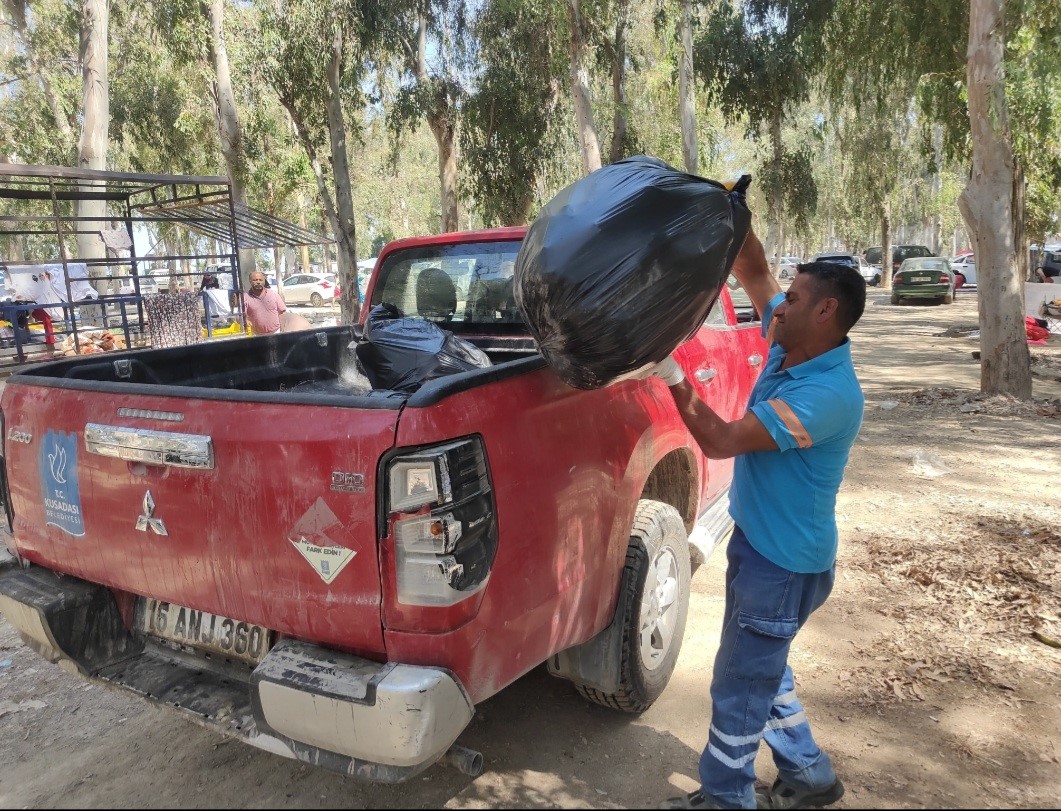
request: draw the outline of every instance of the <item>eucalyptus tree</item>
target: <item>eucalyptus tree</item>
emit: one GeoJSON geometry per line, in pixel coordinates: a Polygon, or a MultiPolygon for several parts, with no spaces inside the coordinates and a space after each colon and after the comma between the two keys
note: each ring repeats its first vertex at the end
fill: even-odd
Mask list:
{"type": "Polygon", "coordinates": [[[52,121],[60,134],[63,143],[72,146],[76,138],[70,119],[70,113],[62,86],[62,79],[55,76],[56,68],[61,64],[57,59],[58,54],[65,54],[68,50],[63,40],[74,33],[68,29],[75,17],[64,3],[52,2],[42,9],[39,3],[34,15],[43,24],[29,25],[29,0],[4,0],[2,8],[18,41],[21,54],[19,70],[23,78],[31,78],[38,83],[51,113],[52,121]],[[60,47],[56,49],[55,33],[60,35],[60,47]]]}
{"type": "Polygon", "coordinates": [[[774,273],[779,259],[786,211],[801,211],[813,201],[813,180],[806,174],[809,164],[805,154],[788,152],[782,136],[783,125],[799,104],[807,101],[818,73],[818,62],[810,58],[832,9],[832,0],[748,0],[735,4],[721,3],[713,8],[695,44],[696,72],[703,78],[710,100],[719,106],[729,122],[746,121],[751,136],[769,143],[769,159],[760,177],[768,199],[768,226],[765,242],[766,254],[775,256],[774,273]]]}
{"type": "Polygon", "coordinates": [[[562,124],[566,51],[555,36],[546,35],[558,27],[556,4],[523,0],[491,0],[481,8],[473,24],[474,60],[479,66],[472,93],[463,102],[461,140],[464,195],[473,200],[489,225],[515,225],[527,222],[554,154],[560,149],[558,131],[562,124]]]}
{"type": "Polygon", "coordinates": [[[677,38],[680,44],[679,69],[679,83],[680,117],[682,137],[682,153],[686,171],[693,174],[698,174],[699,160],[695,115],[695,76],[693,68],[693,0],[681,0],[680,18],[677,27],[677,38]]]}
{"type": "Polygon", "coordinates": [[[349,154],[349,124],[344,102],[361,110],[364,105],[363,84],[383,38],[392,34],[403,7],[393,3],[386,9],[371,0],[344,0],[328,4],[305,0],[277,3],[262,1],[260,8],[262,15],[262,73],[289,115],[313,173],[324,210],[336,240],[341,296],[340,304],[343,321],[356,320],[361,305],[356,276],[356,228],[349,154]]]}
{"type": "Polygon", "coordinates": [[[594,119],[588,59],[591,18],[586,16],[584,0],[564,0],[568,24],[567,41],[569,64],[569,83],[577,133],[581,151],[584,174],[588,174],[602,166],[597,128],[594,119]]]}
{"type": "MultiPolygon", "coordinates": [[[[1018,244],[1014,205],[1019,180],[1007,107],[1004,67],[1005,37],[1004,1],[1000,0],[972,0],[970,7],[967,70],[968,107],[972,133],[970,178],[958,204],[975,237],[978,274],[978,294],[986,304],[981,309],[981,389],[986,393],[1005,392],[1028,400],[1032,393],[1029,351],[1024,337],[1023,296],[1017,251],[1025,252],[1025,244],[1018,244]]],[[[1023,226],[1023,210],[1019,214],[1023,226]]]]}
{"type": "Polygon", "coordinates": [[[466,0],[415,0],[403,14],[398,6],[390,7],[400,23],[393,29],[395,50],[402,55],[403,78],[391,114],[394,129],[397,133],[426,119],[438,147],[439,181],[443,231],[454,231],[460,228],[456,149],[461,107],[467,91],[465,83],[469,64],[468,55],[472,46],[470,38],[470,16],[466,0]]]}
{"type": "Polygon", "coordinates": [[[899,87],[915,89],[919,110],[927,124],[940,123],[941,148],[947,161],[961,161],[969,167],[968,184],[958,201],[977,252],[981,346],[981,389],[987,393],[1003,392],[1026,398],[1031,394],[1030,361],[1025,340],[1021,283],[1026,277],[1027,241],[1024,235],[1026,190],[1037,195],[1052,185],[1048,182],[1026,186],[1025,177],[1050,178],[1061,164],[1057,157],[1057,103],[1050,103],[1050,87],[1057,88],[1061,16],[1055,0],[1028,0],[1009,4],[997,0],[836,0],[836,12],[822,39],[823,51],[841,56],[830,64],[857,96],[881,100],[899,87]],[[1047,103],[1013,105],[1022,92],[1047,103]]]}
{"type": "MultiPolygon", "coordinates": [[[[183,69],[192,71],[204,85],[211,101],[217,136],[216,145],[222,156],[230,183],[233,200],[242,205],[248,204],[247,185],[251,169],[248,161],[243,128],[232,80],[225,21],[225,0],[150,0],[156,28],[164,35],[172,54],[183,69]]],[[[243,285],[247,285],[250,273],[256,269],[255,251],[241,250],[240,265],[243,285]]]]}
{"type": "MultiPolygon", "coordinates": [[[[83,81],[83,91],[81,111],[81,130],[78,146],[77,166],[81,169],[106,170],[110,122],[109,97],[109,68],[108,64],[110,0],[80,0],[81,25],[79,54],[83,81]]],[[[105,248],[100,238],[94,234],[82,232],[106,228],[105,220],[107,209],[105,201],[79,199],[75,205],[78,218],[94,218],[90,221],[81,221],[77,240],[78,257],[83,258],[96,258],[105,256],[105,248]]],[[[106,268],[94,266],[89,268],[90,277],[106,277],[106,268]]]]}
{"type": "Polygon", "coordinates": [[[40,0],[31,6],[24,0],[2,0],[0,34],[5,44],[0,50],[0,76],[4,77],[0,99],[0,153],[16,157],[20,162],[62,165],[70,165],[76,160],[78,135],[75,130],[83,92],[78,57],[80,30],[79,7],[68,0],[40,0]]]}

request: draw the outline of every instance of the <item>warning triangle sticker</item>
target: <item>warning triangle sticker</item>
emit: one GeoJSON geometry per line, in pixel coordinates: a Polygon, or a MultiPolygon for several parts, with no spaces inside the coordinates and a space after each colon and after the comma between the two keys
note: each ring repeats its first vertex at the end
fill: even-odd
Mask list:
{"type": "Polygon", "coordinates": [[[298,540],[291,541],[295,547],[310,564],[325,583],[330,585],[342,570],[356,555],[355,551],[340,546],[319,546],[308,541],[304,536],[300,536],[298,540]]]}
{"type": "Polygon", "coordinates": [[[340,522],[322,498],[318,498],[314,505],[301,517],[288,535],[288,539],[326,584],[330,585],[342,570],[356,555],[355,551],[337,544],[328,536],[328,531],[342,528],[340,522]]]}

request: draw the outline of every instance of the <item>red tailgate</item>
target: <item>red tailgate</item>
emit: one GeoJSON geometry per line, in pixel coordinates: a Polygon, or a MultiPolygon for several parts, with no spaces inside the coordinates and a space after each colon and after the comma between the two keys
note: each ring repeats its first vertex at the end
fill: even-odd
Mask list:
{"type": "Polygon", "coordinates": [[[4,398],[5,427],[30,441],[5,443],[19,553],[35,563],[121,590],[271,628],[282,633],[371,655],[383,653],[375,511],[375,472],[378,458],[393,445],[398,410],[107,394],[9,383],[4,398]],[[158,452],[166,456],[150,462],[129,461],[130,454],[142,459],[158,452]]]}

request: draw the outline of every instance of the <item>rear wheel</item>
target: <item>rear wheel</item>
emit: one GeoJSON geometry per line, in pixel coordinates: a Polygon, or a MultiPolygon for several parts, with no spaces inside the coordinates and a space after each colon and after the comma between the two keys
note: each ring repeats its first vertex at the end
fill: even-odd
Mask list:
{"type": "Polygon", "coordinates": [[[876,287],[880,285],[881,280],[881,276],[878,274],[879,275],[875,275],[872,281],[872,286],[876,287]]]}
{"type": "Polygon", "coordinates": [[[314,292],[310,298],[310,302],[313,307],[318,307],[322,306],[323,302],[323,298],[320,293],[314,292]]]}
{"type": "Polygon", "coordinates": [[[901,300],[898,294],[892,293],[890,301],[892,305],[899,305],[901,300]]]}
{"type": "Polygon", "coordinates": [[[779,272],[779,279],[789,279],[789,273],[786,268],[781,268],[779,272]]]}
{"type": "Polygon", "coordinates": [[[681,516],[672,505],[650,500],[641,500],[638,505],[628,548],[615,620],[623,620],[623,637],[618,689],[612,694],[578,684],[575,689],[585,698],[607,707],[633,713],[643,712],[658,698],[667,684],[675,666],[681,646],[688,612],[690,573],[690,557],[687,534],[681,516]]]}

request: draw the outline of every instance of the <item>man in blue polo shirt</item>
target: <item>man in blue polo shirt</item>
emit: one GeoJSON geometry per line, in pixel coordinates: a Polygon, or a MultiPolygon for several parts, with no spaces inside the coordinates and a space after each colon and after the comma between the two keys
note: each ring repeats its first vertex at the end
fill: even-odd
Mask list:
{"type": "Polygon", "coordinates": [[[847,334],[864,312],[866,284],[858,270],[831,263],[804,264],[785,293],[770,274],[761,242],[750,234],[732,270],[762,316],[764,334],[771,342],[768,361],[752,392],[746,415],[735,422],[725,422],[702,401],[671,357],[651,372],[667,383],[690,433],[709,458],[735,458],[730,507],[736,526],[727,550],[726,598],[721,642],[715,661],[711,688],[712,714],[708,742],[699,762],[701,789],[663,804],[668,808],[775,808],[820,807],[837,801],[844,793],[828,755],[815,743],[786,660],[794,637],[811,613],[824,603],[832,588],[838,536],[835,518],[836,498],[850,450],[862,422],[864,398],[853,368],[847,334]],[[779,776],[770,789],[755,791],[754,761],[761,739],[771,748],[779,776]]]}

